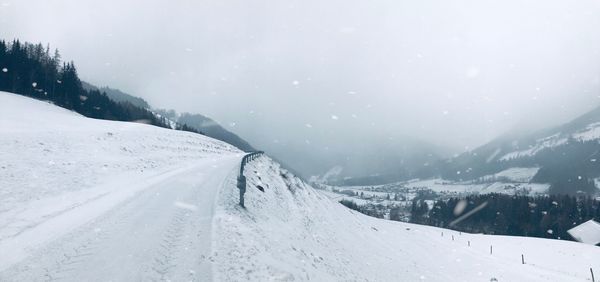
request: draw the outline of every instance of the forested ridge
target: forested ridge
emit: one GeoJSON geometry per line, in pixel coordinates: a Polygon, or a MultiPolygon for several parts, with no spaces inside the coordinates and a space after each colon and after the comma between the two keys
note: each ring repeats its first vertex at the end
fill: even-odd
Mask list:
{"type": "MultiPolygon", "coordinates": [[[[0,91],[6,91],[42,100],[49,101],[58,106],[77,112],[87,117],[101,119],[121,121],[136,121],[166,128],[170,128],[168,121],[163,117],[158,117],[149,110],[125,101],[118,102],[112,100],[104,93],[99,90],[93,89],[86,90],[83,86],[73,62],[62,62],[60,54],[58,50],[51,51],[50,47],[39,44],[23,43],[18,40],[9,42],[0,39],[0,91]]],[[[196,130],[184,124],[178,125],[175,129],[200,133],[196,130]]]]}

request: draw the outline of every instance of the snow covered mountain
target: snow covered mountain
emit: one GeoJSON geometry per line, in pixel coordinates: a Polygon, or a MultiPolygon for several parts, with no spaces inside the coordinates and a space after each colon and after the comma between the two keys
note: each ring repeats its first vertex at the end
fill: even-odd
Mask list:
{"type": "Polygon", "coordinates": [[[564,125],[535,132],[525,133],[511,133],[500,137],[474,150],[462,154],[457,157],[439,163],[431,168],[429,173],[433,175],[439,175],[445,179],[454,180],[467,180],[480,179],[492,176],[507,170],[520,170],[527,173],[536,172],[530,177],[531,182],[551,184],[550,192],[574,194],[578,192],[593,194],[599,192],[594,185],[594,179],[600,178],[600,107],[564,125]]]}
{"type": "MultiPolygon", "coordinates": [[[[184,125],[200,132],[205,135],[231,144],[244,151],[255,151],[255,149],[246,141],[237,135],[229,131],[213,120],[200,114],[194,114],[186,113],[179,115],[173,110],[153,109],[152,112],[159,118],[164,118],[171,128],[177,128],[184,125]]],[[[146,109],[151,109],[149,103],[143,99],[124,92],[120,90],[107,87],[98,87],[86,82],[82,81],[82,86],[87,90],[97,90],[107,95],[111,100],[122,103],[130,103],[136,106],[146,109]]]]}
{"type": "Polygon", "coordinates": [[[248,189],[246,193],[246,210],[237,205],[239,195],[235,183],[242,152],[229,144],[194,133],[171,130],[142,124],[91,119],[44,102],[0,91],[0,255],[0,281],[31,281],[54,280],[81,281],[138,281],[142,280],[201,281],[303,281],[307,280],[328,281],[494,281],[590,281],[590,268],[600,269],[600,248],[566,241],[459,233],[449,230],[371,218],[348,209],[309,186],[267,157],[262,157],[247,166],[248,189]]]}
{"type": "Polygon", "coordinates": [[[83,88],[87,90],[96,90],[104,93],[112,100],[118,102],[127,102],[139,107],[147,109],[151,108],[148,102],[143,99],[129,94],[122,91],[118,89],[114,89],[106,86],[104,87],[98,87],[84,81],[81,81],[83,88]]]}

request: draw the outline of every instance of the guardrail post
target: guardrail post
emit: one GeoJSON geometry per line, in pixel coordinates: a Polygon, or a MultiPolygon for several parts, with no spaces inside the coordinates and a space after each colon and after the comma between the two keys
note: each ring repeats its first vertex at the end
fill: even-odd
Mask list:
{"type": "Polygon", "coordinates": [[[240,197],[239,202],[240,206],[245,207],[244,202],[244,195],[246,191],[246,178],[244,175],[244,170],[245,166],[249,161],[253,160],[259,156],[260,155],[264,154],[264,152],[260,151],[256,151],[258,152],[253,152],[248,154],[243,157],[241,162],[239,174],[237,178],[237,186],[239,190],[240,194],[240,197]]]}
{"type": "Polygon", "coordinates": [[[237,179],[237,186],[239,190],[240,195],[239,202],[240,206],[245,207],[244,202],[244,196],[246,189],[246,177],[243,175],[239,175],[237,179]]]}

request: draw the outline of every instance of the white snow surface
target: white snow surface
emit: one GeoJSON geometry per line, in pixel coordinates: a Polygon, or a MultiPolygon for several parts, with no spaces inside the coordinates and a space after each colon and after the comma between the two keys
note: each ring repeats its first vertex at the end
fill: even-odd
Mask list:
{"type": "Polygon", "coordinates": [[[551,136],[550,136],[536,140],[536,144],[532,146],[527,149],[511,152],[504,155],[498,160],[503,161],[507,161],[524,157],[530,157],[535,155],[542,150],[555,147],[560,146],[568,142],[568,138],[563,136],[560,134],[556,134],[551,136]]]}
{"type": "MultiPolygon", "coordinates": [[[[600,248],[564,241],[516,237],[467,234],[443,229],[372,218],[346,208],[296,178],[268,158],[264,157],[249,164],[246,175],[249,186],[246,195],[246,210],[236,206],[237,194],[235,190],[223,189],[217,206],[216,237],[229,239],[215,241],[216,250],[221,250],[216,258],[217,265],[216,278],[223,281],[266,281],[270,280],[297,281],[313,280],[322,281],[489,281],[493,278],[503,281],[586,281],[589,277],[589,267],[600,268],[600,248]],[[264,193],[254,188],[257,184],[266,189],[264,193]],[[525,258],[526,264],[521,264],[521,253],[525,258]],[[493,254],[488,253],[493,245],[493,254]]],[[[234,185],[231,178],[229,185],[234,185]]]]}
{"type": "Polygon", "coordinates": [[[582,128],[571,134],[558,133],[544,138],[538,139],[534,145],[526,149],[510,152],[503,155],[499,160],[502,161],[507,161],[524,157],[531,157],[543,150],[560,146],[566,144],[570,138],[584,142],[596,140],[600,140],[600,122],[588,124],[585,128],[582,128]]]}
{"type": "Polygon", "coordinates": [[[600,223],[593,220],[589,220],[567,231],[570,235],[578,241],[584,243],[594,245],[600,244],[600,223]]]}
{"type": "Polygon", "coordinates": [[[40,281],[55,280],[78,281],[247,281],[490,281],[493,277],[499,281],[590,281],[589,268],[600,269],[600,248],[573,242],[541,239],[468,234],[437,228],[371,218],[346,208],[307,185],[267,157],[258,158],[247,166],[246,209],[239,207],[235,181],[241,155],[237,149],[218,141],[195,134],[158,128],[146,125],[88,119],[46,103],[6,93],[0,94],[0,281],[40,281]],[[266,192],[255,189],[259,184],[266,192]],[[527,264],[521,264],[521,253],[527,264]]]}
{"type": "Polygon", "coordinates": [[[518,193],[523,193],[532,196],[546,193],[550,186],[549,184],[539,183],[506,183],[500,182],[484,183],[478,184],[454,182],[441,179],[429,179],[425,180],[419,180],[407,182],[405,187],[416,188],[425,188],[430,189],[436,192],[445,193],[468,194],[482,194],[499,193],[511,195],[518,193]]]}
{"type": "Polygon", "coordinates": [[[540,168],[538,167],[513,167],[494,174],[495,177],[500,177],[505,178],[511,181],[518,182],[529,182],[536,175],[540,168]]]}
{"type": "Polygon", "coordinates": [[[34,281],[64,279],[72,281],[196,280],[204,281],[212,278],[210,261],[213,205],[219,188],[225,178],[239,167],[240,151],[225,143],[197,134],[160,128],[142,124],[89,119],[48,103],[8,93],[0,93],[0,281],[34,281]]]}
{"type": "Polygon", "coordinates": [[[581,141],[588,141],[593,140],[600,139],[600,122],[596,123],[589,124],[585,129],[584,129],[574,134],[573,135],[573,139],[574,138],[581,141]]]}

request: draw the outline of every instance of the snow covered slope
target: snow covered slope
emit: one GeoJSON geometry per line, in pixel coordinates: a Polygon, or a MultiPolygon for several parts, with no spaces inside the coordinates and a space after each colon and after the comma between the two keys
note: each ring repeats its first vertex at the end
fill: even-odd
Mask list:
{"type": "MultiPolygon", "coordinates": [[[[366,216],[346,208],[300,181],[266,156],[248,165],[247,177],[250,186],[246,196],[246,210],[235,206],[237,198],[236,190],[222,189],[219,199],[215,230],[217,238],[224,238],[213,243],[217,266],[215,274],[219,281],[266,281],[270,280],[285,281],[422,281],[490,281],[493,277],[500,281],[586,281],[590,279],[589,268],[600,269],[600,248],[572,242],[530,238],[467,234],[444,229],[383,220],[366,216]],[[251,186],[261,185],[265,190],[264,194],[251,186]],[[525,265],[521,261],[521,253],[525,259],[525,265]],[[493,254],[489,253],[493,245],[493,254]]],[[[229,179],[229,185],[234,185],[234,179],[229,179]]]]}
{"type": "Polygon", "coordinates": [[[31,281],[64,278],[76,281],[103,280],[145,280],[169,277],[202,280],[211,278],[210,263],[206,258],[210,253],[213,203],[217,192],[224,179],[238,168],[241,152],[229,144],[193,133],[170,130],[142,124],[89,119],[50,104],[21,96],[0,92],[0,281],[31,281]]]}
{"type": "Polygon", "coordinates": [[[139,124],[88,119],[46,103],[6,93],[0,93],[0,281],[37,281],[56,280],[79,281],[245,281],[289,281],[293,280],[340,281],[489,281],[493,278],[503,281],[585,281],[589,279],[589,268],[600,269],[600,248],[571,242],[524,238],[462,234],[448,230],[375,219],[356,213],[331,200],[286,171],[268,157],[262,157],[247,166],[248,187],[245,210],[239,207],[235,181],[241,155],[238,150],[222,142],[191,133],[170,130],[139,124]],[[525,256],[526,265],[521,265],[521,253],[525,256]],[[264,193],[255,188],[259,185],[265,189],[264,193]]]}

